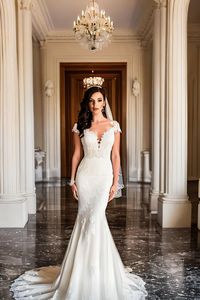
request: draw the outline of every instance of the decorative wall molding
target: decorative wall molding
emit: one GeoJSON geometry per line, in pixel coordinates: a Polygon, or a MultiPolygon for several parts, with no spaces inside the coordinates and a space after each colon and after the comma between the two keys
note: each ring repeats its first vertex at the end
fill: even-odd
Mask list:
{"type": "Polygon", "coordinates": [[[33,30],[33,34],[39,41],[41,40],[45,40],[49,34],[50,31],[54,30],[54,26],[46,5],[45,0],[32,0],[32,16],[33,30]]]}
{"type": "MultiPolygon", "coordinates": [[[[50,30],[45,38],[48,42],[58,42],[70,43],[72,42],[79,43],[79,42],[75,40],[72,30],[59,30],[61,31],[55,30],[50,30]]],[[[140,40],[140,36],[135,32],[131,30],[116,30],[115,33],[112,38],[111,42],[114,43],[119,43],[123,42],[124,43],[135,42],[139,42],[140,40]]]]}
{"type": "Polygon", "coordinates": [[[54,90],[54,85],[52,81],[51,80],[47,80],[44,87],[45,96],[49,98],[53,96],[54,90]]]}
{"type": "Polygon", "coordinates": [[[136,77],[133,81],[132,86],[132,92],[135,97],[138,97],[140,93],[141,87],[141,85],[137,78],[136,77]]]}

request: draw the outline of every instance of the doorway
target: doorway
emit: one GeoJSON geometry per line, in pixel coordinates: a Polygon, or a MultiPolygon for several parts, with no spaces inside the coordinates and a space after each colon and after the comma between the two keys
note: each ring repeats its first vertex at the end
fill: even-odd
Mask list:
{"type": "Polygon", "coordinates": [[[73,152],[72,131],[72,127],[77,120],[80,107],[80,101],[82,100],[84,91],[83,86],[83,80],[85,77],[96,76],[104,77],[104,82],[103,86],[106,90],[110,106],[113,114],[113,118],[119,122],[122,130],[120,151],[122,170],[125,184],[127,180],[127,172],[126,133],[126,99],[127,63],[60,63],[60,83],[61,107],[60,105],[61,121],[61,175],[62,178],[69,179],[71,175],[71,160],[73,152]]]}

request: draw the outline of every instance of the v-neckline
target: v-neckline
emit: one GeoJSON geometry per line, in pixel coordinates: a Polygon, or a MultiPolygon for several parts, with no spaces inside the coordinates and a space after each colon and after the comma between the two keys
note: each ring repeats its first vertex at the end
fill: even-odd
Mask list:
{"type": "Polygon", "coordinates": [[[87,130],[89,130],[87,131],[95,135],[96,137],[96,139],[100,147],[100,144],[105,134],[108,132],[114,127],[113,122],[114,121],[110,121],[111,127],[103,132],[103,133],[100,138],[98,137],[97,132],[88,128],[87,130]]]}

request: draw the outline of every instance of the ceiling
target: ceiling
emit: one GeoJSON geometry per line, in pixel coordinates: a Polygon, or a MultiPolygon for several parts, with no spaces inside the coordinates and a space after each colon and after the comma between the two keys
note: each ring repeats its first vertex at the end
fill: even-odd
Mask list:
{"type": "MultiPolygon", "coordinates": [[[[114,23],[115,30],[130,30],[134,32],[138,30],[143,26],[145,21],[151,13],[153,4],[153,0],[97,0],[100,9],[104,9],[106,11],[106,15],[110,15],[111,19],[114,23]]],[[[89,0],[73,0],[75,1],[67,0],[43,0],[48,10],[51,21],[55,30],[68,30],[72,29],[73,21],[76,20],[77,16],[80,15],[82,10],[84,10],[89,2],[89,0]]]]}
{"type": "MultiPolygon", "coordinates": [[[[90,0],[33,0],[33,25],[35,37],[39,40],[43,40],[47,37],[73,36],[73,21],[76,20],[78,15],[81,15],[81,11],[85,9],[90,0]]],[[[152,24],[152,16],[155,0],[96,0],[100,8],[105,10],[107,16],[110,15],[111,19],[114,23],[114,29],[115,27],[114,35],[125,36],[130,34],[136,37],[144,37],[144,35],[149,34],[152,24]]],[[[191,28],[194,28],[194,23],[196,27],[200,27],[200,0],[190,0],[188,19],[191,28]]]]}

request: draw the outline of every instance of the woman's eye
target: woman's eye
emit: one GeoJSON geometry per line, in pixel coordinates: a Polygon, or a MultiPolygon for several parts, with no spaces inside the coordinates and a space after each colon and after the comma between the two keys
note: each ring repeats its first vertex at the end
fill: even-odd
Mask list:
{"type": "Polygon", "coordinates": [[[102,99],[99,99],[98,102],[102,102],[102,99]]]}

